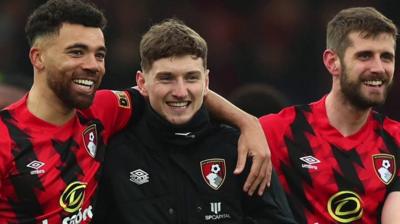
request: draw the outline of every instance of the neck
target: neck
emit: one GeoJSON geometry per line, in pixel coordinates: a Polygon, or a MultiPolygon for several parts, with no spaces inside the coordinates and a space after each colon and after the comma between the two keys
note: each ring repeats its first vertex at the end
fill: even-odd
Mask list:
{"type": "Polygon", "coordinates": [[[332,126],[336,128],[344,137],[349,136],[354,134],[358,132],[364,125],[367,121],[369,115],[371,111],[371,108],[365,109],[361,109],[357,108],[344,98],[342,94],[338,93],[335,93],[331,91],[328,95],[326,99],[325,105],[329,122],[332,126]]]}
{"type": "Polygon", "coordinates": [[[40,88],[34,84],[29,92],[27,101],[27,105],[28,109],[32,114],[41,119],[49,123],[56,125],[62,125],[69,121],[74,115],[76,109],[66,106],[54,93],[54,92],[47,88],[40,88]]]}

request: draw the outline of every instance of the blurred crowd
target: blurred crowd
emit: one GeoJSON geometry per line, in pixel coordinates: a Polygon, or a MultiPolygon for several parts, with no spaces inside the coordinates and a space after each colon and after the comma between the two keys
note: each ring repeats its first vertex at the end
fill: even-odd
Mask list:
{"type": "MultiPolygon", "coordinates": [[[[220,0],[92,0],[103,9],[109,20],[106,36],[108,50],[106,62],[107,71],[101,88],[123,89],[135,84],[135,75],[140,66],[138,49],[140,37],[149,26],[165,18],[176,17],[195,29],[205,38],[209,46],[208,65],[210,69],[211,89],[250,111],[251,105],[270,104],[270,98],[276,99],[276,105],[300,104],[315,100],[330,89],[331,79],[322,62],[322,53],[325,48],[325,29],[327,21],[342,8],[353,6],[374,6],[400,26],[400,13],[394,9],[396,0],[264,0],[239,1],[220,0]]],[[[18,98],[28,89],[32,80],[32,69],[28,59],[28,46],[24,33],[24,25],[27,17],[34,8],[41,4],[45,0],[0,0],[0,108],[5,97],[18,98]]],[[[400,121],[400,111],[394,98],[400,94],[399,85],[399,65],[396,66],[394,90],[390,93],[386,106],[377,109],[382,111],[400,121]]],[[[253,114],[273,112],[278,110],[259,106],[253,114]]]]}

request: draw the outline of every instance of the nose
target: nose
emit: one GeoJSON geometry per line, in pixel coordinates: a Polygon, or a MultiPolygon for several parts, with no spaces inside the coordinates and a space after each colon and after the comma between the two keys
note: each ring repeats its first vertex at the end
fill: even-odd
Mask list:
{"type": "Polygon", "coordinates": [[[371,72],[376,73],[384,73],[385,71],[384,63],[380,57],[375,57],[373,61],[372,62],[371,68],[371,72]]]}
{"type": "Polygon", "coordinates": [[[99,61],[96,57],[95,55],[87,55],[85,58],[82,66],[84,70],[90,71],[95,73],[100,71],[102,66],[104,66],[104,65],[103,61],[99,61]]]}
{"type": "Polygon", "coordinates": [[[178,79],[173,87],[172,95],[175,97],[180,98],[184,98],[186,97],[188,93],[186,85],[183,79],[179,78],[181,79],[178,79]]]}

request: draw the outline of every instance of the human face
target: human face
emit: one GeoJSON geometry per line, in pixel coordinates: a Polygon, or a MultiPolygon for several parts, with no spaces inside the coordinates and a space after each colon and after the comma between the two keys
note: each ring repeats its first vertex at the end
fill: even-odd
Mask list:
{"type": "Polygon", "coordinates": [[[340,84],[341,90],[346,99],[354,106],[360,109],[367,109],[371,107],[383,104],[385,101],[393,80],[395,60],[395,41],[390,34],[383,33],[373,38],[362,38],[359,32],[354,32],[349,34],[349,37],[353,44],[348,47],[345,52],[344,57],[341,61],[341,71],[340,84]]]}
{"type": "Polygon", "coordinates": [[[147,71],[143,73],[139,72],[137,75],[137,82],[142,94],[148,97],[151,107],[160,115],[172,124],[177,125],[181,125],[186,123],[191,120],[194,115],[200,108],[203,102],[204,97],[208,90],[208,70],[204,68],[202,59],[189,55],[164,58],[154,61],[151,68],[147,71]]]}
{"type": "Polygon", "coordinates": [[[100,84],[105,72],[105,65],[104,61],[106,51],[103,33],[100,28],[88,27],[75,24],[64,23],[60,29],[59,34],[50,35],[49,37],[43,37],[43,41],[39,44],[43,51],[43,71],[46,76],[46,85],[67,108],[74,108],[83,109],[89,107],[93,100],[95,92],[100,84]]]}

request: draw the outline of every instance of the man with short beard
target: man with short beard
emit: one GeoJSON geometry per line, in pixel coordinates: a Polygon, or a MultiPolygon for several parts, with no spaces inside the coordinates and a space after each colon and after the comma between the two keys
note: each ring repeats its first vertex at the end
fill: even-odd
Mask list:
{"type": "MultiPolygon", "coordinates": [[[[323,54],[323,61],[332,78],[332,88],[328,94],[318,101],[307,105],[293,106],[283,109],[280,113],[263,116],[260,120],[270,146],[273,164],[278,173],[287,195],[296,219],[300,223],[380,223],[380,216],[386,196],[397,198],[400,188],[398,167],[400,166],[398,157],[400,136],[400,124],[372,110],[373,107],[384,103],[394,75],[395,53],[397,29],[393,22],[372,7],[357,7],[341,10],[327,25],[327,48],[323,54]]],[[[390,215],[386,207],[383,212],[390,215]]]]}

